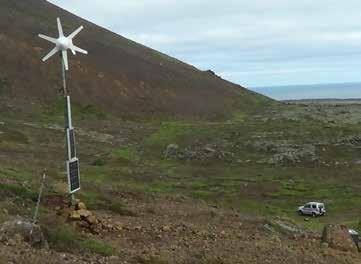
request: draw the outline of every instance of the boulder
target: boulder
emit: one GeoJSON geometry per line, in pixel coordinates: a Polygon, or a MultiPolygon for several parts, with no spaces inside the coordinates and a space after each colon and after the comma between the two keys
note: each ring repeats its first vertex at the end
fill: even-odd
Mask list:
{"type": "Polygon", "coordinates": [[[164,157],[167,159],[173,159],[177,158],[178,154],[179,146],[175,144],[172,144],[168,145],[164,153],[164,157]]]}
{"type": "Polygon", "coordinates": [[[322,238],[322,243],[327,243],[329,246],[331,248],[343,251],[356,252],[358,251],[356,244],[355,244],[350,235],[346,226],[340,225],[332,225],[330,224],[325,226],[323,231],[322,238]]]}
{"type": "Polygon", "coordinates": [[[88,217],[92,215],[92,212],[88,210],[82,209],[75,211],[80,215],[81,219],[82,217],[83,219],[88,217]]]}
{"type": "Polygon", "coordinates": [[[49,249],[48,243],[44,235],[40,226],[26,220],[18,219],[16,220],[8,221],[2,224],[0,228],[0,241],[4,242],[11,241],[18,236],[22,237],[24,241],[28,242],[30,245],[36,248],[42,248],[49,249]]]}

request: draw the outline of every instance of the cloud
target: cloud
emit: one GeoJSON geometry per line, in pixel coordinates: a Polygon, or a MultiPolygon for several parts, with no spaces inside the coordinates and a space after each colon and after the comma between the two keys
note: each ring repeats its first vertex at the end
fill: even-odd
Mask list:
{"type": "Polygon", "coordinates": [[[337,0],[304,0],[300,1],[278,0],[231,0],[225,1],[211,0],[121,0],[88,0],[84,6],[84,0],[51,0],[49,1],[85,18],[131,39],[171,55],[203,69],[210,68],[233,81],[242,84],[253,86],[262,86],[286,84],[361,81],[358,71],[361,66],[361,25],[359,21],[360,0],[341,1],[337,0]]]}

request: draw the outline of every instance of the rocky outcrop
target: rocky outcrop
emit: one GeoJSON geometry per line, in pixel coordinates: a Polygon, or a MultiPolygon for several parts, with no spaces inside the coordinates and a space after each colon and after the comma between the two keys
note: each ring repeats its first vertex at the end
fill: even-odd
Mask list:
{"type": "Polygon", "coordinates": [[[316,148],[314,145],[310,144],[297,145],[285,140],[275,141],[262,141],[251,142],[245,143],[253,148],[257,151],[267,153],[273,153],[272,157],[263,159],[258,163],[265,163],[274,165],[278,165],[293,164],[303,162],[315,162],[319,159],[316,154],[316,148]]]}
{"type": "Polygon", "coordinates": [[[48,243],[42,231],[40,226],[26,220],[18,219],[16,220],[8,221],[2,224],[0,228],[0,241],[6,244],[10,244],[11,245],[16,243],[16,239],[22,239],[27,242],[32,246],[36,248],[44,248],[48,249],[48,243]]]}
{"type": "Polygon", "coordinates": [[[177,159],[179,152],[179,146],[175,144],[169,144],[164,152],[164,155],[165,159],[177,159]]]}
{"type": "Polygon", "coordinates": [[[351,237],[346,226],[340,225],[333,225],[329,224],[324,227],[322,238],[322,245],[325,246],[335,249],[343,251],[356,252],[358,251],[358,249],[351,237]]]}
{"type": "Polygon", "coordinates": [[[83,231],[91,233],[97,235],[101,233],[108,232],[121,232],[122,228],[121,224],[117,223],[113,223],[109,217],[100,217],[95,214],[91,211],[87,209],[86,205],[78,200],[77,200],[74,206],[68,208],[64,208],[58,211],[58,214],[67,217],[68,221],[75,223],[77,227],[81,228],[83,231]]]}
{"type": "Polygon", "coordinates": [[[164,158],[171,160],[179,160],[186,161],[197,160],[199,161],[215,159],[217,160],[230,161],[234,160],[234,153],[222,150],[221,150],[215,145],[208,144],[203,146],[189,146],[181,149],[178,145],[174,144],[169,144],[164,151],[164,158]]]}
{"type": "Polygon", "coordinates": [[[276,218],[271,220],[267,220],[265,224],[263,225],[263,229],[268,232],[275,233],[279,233],[283,235],[289,236],[293,236],[300,235],[304,233],[305,232],[294,223],[288,219],[284,218],[280,218],[278,217],[276,218]]]}

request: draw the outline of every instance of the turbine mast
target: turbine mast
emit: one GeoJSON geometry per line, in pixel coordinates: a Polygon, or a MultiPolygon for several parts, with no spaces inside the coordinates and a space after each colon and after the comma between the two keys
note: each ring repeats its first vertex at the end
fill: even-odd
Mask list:
{"type": "Polygon", "coordinates": [[[80,190],[80,181],[79,164],[79,160],[76,155],[75,140],[75,136],[74,129],[72,125],[71,105],[70,94],[67,88],[66,73],[69,69],[68,55],[67,50],[70,49],[73,54],[76,55],[76,52],[87,54],[87,51],[82,49],[78,47],[73,44],[73,38],[84,28],[81,26],[67,37],[64,34],[60,18],[57,18],[58,38],[54,38],[40,34],[39,33],[39,37],[48,41],[56,45],[42,60],[44,62],[46,61],[58,52],[60,53],[61,63],[62,77],[63,95],[65,102],[64,112],[65,114],[65,125],[66,141],[67,153],[66,166],[69,189],[69,193],[71,197],[71,204],[73,204],[75,199],[74,193],[80,190]]]}

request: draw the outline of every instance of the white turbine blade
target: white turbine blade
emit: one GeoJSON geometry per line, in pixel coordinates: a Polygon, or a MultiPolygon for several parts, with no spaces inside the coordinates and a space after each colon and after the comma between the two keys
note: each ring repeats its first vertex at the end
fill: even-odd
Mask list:
{"type": "Polygon", "coordinates": [[[72,48],[74,51],[85,54],[89,54],[88,53],[87,51],[80,48],[74,45],[73,44],[72,48]]]}
{"type": "Polygon", "coordinates": [[[57,53],[58,49],[56,46],[55,48],[48,53],[42,60],[44,62],[54,55],[55,54],[57,53]]]}
{"type": "Polygon", "coordinates": [[[73,48],[72,46],[70,49],[74,56],[75,54],[76,56],[76,52],[73,48]]]}
{"type": "Polygon", "coordinates": [[[49,37],[41,34],[37,35],[41,38],[53,43],[54,43],[55,45],[57,40],[55,38],[49,37]]]}
{"type": "Polygon", "coordinates": [[[67,37],[70,39],[73,39],[83,28],[83,26],[81,26],[67,37]]]}
{"type": "Polygon", "coordinates": [[[68,60],[67,52],[68,51],[64,50],[62,52],[62,57],[64,64],[65,70],[68,70],[69,69],[68,60]]]}
{"type": "Polygon", "coordinates": [[[61,23],[60,18],[57,18],[57,23],[58,27],[59,37],[60,37],[64,36],[62,27],[61,23]]]}

